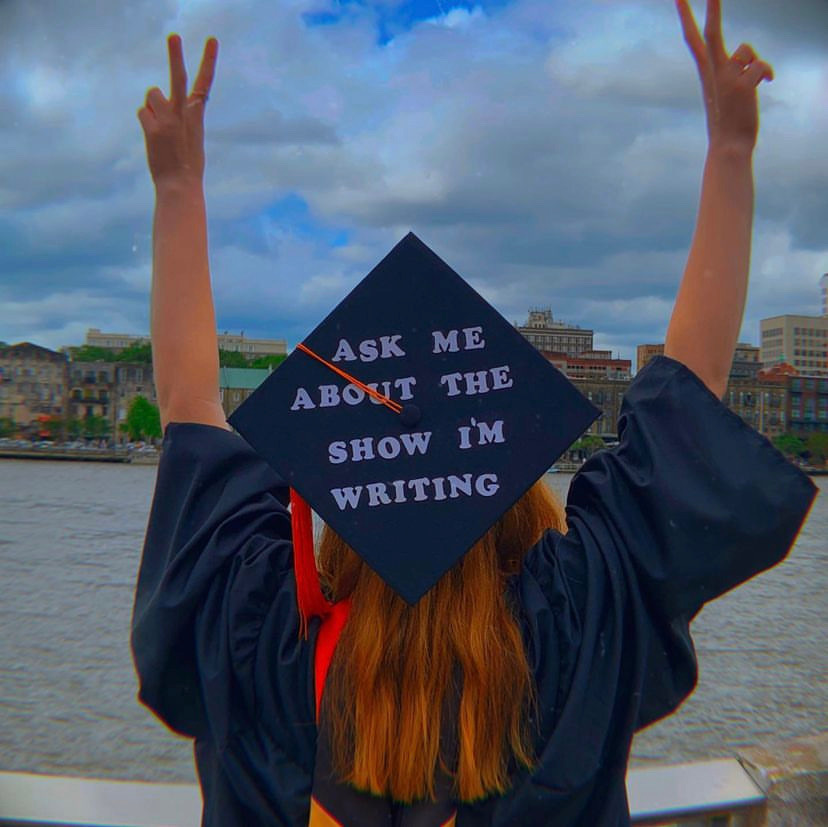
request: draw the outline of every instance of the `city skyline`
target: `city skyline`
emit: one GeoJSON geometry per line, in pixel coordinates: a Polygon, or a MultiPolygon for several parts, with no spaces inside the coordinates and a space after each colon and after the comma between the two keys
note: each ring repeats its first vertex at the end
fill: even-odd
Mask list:
{"type": "MultiPolygon", "coordinates": [[[[59,352],[68,351],[81,346],[90,344],[112,350],[117,353],[125,344],[145,344],[150,342],[149,332],[103,331],[95,326],[86,329],[83,342],[70,342],[54,347],[32,339],[24,337],[16,341],[4,339],[0,329],[0,344],[11,345],[29,343],[59,352]],[[119,346],[104,342],[102,337],[123,336],[129,341],[121,342],[119,346]]],[[[267,333],[259,336],[247,336],[243,329],[238,333],[217,328],[217,337],[220,351],[224,340],[232,341],[230,345],[225,345],[225,349],[243,352],[252,348],[240,346],[244,341],[257,342],[267,342],[269,347],[275,347],[279,353],[290,353],[296,343],[267,333]]],[[[571,325],[566,321],[552,316],[551,309],[534,306],[527,309],[525,321],[521,322],[516,321],[512,323],[542,350],[531,335],[526,334],[533,317],[539,314],[548,314],[555,325],[564,329],[571,328],[576,332],[588,333],[590,341],[601,335],[599,331],[579,325],[571,325]]],[[[743,345],[750,345],[761,349],[762,328],[768,320],[784,316],[804,316],[820,320],[828,318],[828,314],[792,314],[786,313],[760,320],[760,329],[755,337],[760,343],[755,343],[749,338],[739,337],[736,349],[743,345]]],[[[643,347],[657,346],[663,349],[664,342],[652,340],[648,342],[639,342],[633,345],[632,355],[628,357],[609,351],[616,358],[626,359],[636,365],[636,352],[643,347]]],[[[828,283],[828,272],[820,278],[820,285],[828,283]]],[[[595,351],[604,350],[596,347],[595,351]]]]}
{"type": "MultiPolygon", "coordinates": [[[[217,78],[208,108],[207,189],[218,328],[295,342],[305,337],[410,228],[511,321],[522,321],[528,307],[549,305],[556,319],[595,330],[595,347],[634,360],[636,344],[662,341],[692,232],[706,136],[693,62],[684,47],[672,4],[650,0],[565,0],[552,6],[532,0],[329,2],[322,0],[268,3],[124,3],[41,14],[35,4],[13,2],[0,6],[2,100],[7,114],[0,135],[0,338],[57,347],[80,342],[89,326],[145,334],[148,324],[152,193],[135,113],[149,85],[167,86],[164,35],[180,31],[192,75],[204,37],[213,33],[222,41],[217,78]]],[[[762,317],[820,314],[820,276],[828,270],[828,155],[825,151],[828,7],[820,0],[799,0],[792,15],[770,0],[724,0],[725,35],[730,48],[747,39],[774,65],[777,80],[761,89],[763,127],[756,155],[757,207],[750,293],[740,340],[758,345],[762,317]]]]}

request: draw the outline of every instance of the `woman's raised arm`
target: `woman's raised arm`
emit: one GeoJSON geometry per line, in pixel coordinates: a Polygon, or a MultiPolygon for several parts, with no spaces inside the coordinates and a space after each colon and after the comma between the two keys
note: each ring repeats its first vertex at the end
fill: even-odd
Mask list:
{"type": "Polygon", "coordinates": [[[156,193],[153,227],[153,261],[151,311],[151,334],[154,374],[162,425],[172,421],[193,422],[228,428],[220,401],[218,376],[219,370],[216,328],[209,272],[205,205],[203,185],[204,161],[204,109],[214,75],[218,46],[216,39],[207,40],[198,75],[189,96],[181,40],[176,34],[168,39],[171,85],[169,99],[156,87],[149,90],[138,116],[145,135],[148,163],[156,193]]]}
{"type": "Polygon", "coordinates": [[[752,155],[758,132],[758,108],[756,88],[762,80],[772,80],[771,66],[759,59],[749,45],[743,43],[730,56],[726,52],[722,37],[720,0],[708,0],[704,37],[699,31],[687,0],[676,0],[685,38],[698,68],[704,97],[709,141],[696,227],[686,267],[666,335],[665,354],[688,365],[720,399],[724,394],[745,307],[749,269],[754,196],[752,166],[752,155]]]}

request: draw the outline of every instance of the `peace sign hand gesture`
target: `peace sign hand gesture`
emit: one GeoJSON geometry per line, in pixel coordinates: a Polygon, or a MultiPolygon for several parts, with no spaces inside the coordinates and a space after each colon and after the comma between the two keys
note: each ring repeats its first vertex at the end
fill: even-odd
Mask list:
{"type": "Polygon", "coordinates": [[[751,153],[755,145],[758,131],[758,106],[756,89],[763,80],[772,81],[774,72],[769,64],[759,59],[751,46],[743,43],[728,57],[722,36],[720,0],[707,0],[706,18],[703,37],[699,31],[688,0],[676,0],[685,39],[696,63],[701,81],[705,104],[710,145],[751,153]]]}
{"type": "Polygon", "coordinates": [[[174,34],[168,38],[171,90],[170,98],[166,98],[157,86],[148,91],[144,105],[137,113],[144,132],[149,169],[156,188],[166,183],[201,183],[204,170],[204,109],[213,80],[219,44],[213,37],[206,41],[200,67],[191,92],[187,95],[187,76],[183,57],[181,37],[174,34]]]}

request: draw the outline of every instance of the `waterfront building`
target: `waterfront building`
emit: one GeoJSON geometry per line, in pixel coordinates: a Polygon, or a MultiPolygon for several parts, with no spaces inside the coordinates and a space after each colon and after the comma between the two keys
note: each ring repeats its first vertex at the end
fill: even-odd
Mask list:
{"type": "Polygon", "coordinates": [[[730,380],[756,380],[758,374],[762,367],[760,359],[760,348],[756,346],[746,343],[737,343],[729,376],[730,380]]]}
{"type": "Polygon", "coordinates": [[[538,350],[575,356],[593,350],[593,331],[564,323],[553,319],[551,309],[547,308],[537,309],[529,310],[528,318],[525,324],[521,326],[515,323],[516,329],[538,350]]]}
{"type": "Polygon", "coordinates": [[[613,358],[611,351],[597,350],[583,352],[577,356],[573,356],[562,353],[541,351],[542,355],[570,379],[588,379],[592,378],[601,379],[625,380],[630,378],[631,360],[613,358]]]}
{"type": "Polygon", "coordinates": [[[796,434],[805,436],[814,432],[828,432],[828,378],[813,376],[787,376],[788,388],[787,413],[789,426],[788,430],[796,434]]]}
{"type": "Polygon", "coordinates": [[[820,282],[821,293],[822,317],[828,317],[828,272],[821,277],[820,282]]]}
{"type": "Polygon", "coordinates": [[[28,342],[0,347],[0,419],[10,420],[21,438],[52,437],[57,435],[48,423],[63,420],[66,409],[67,383],[67,358],[65,354],[28,342]]]}
{"type": "Polygon", "coordinates": [[[89,362],[71,362],[69,366],[69,395],[68,418],[72,420],[88,420],[95,417],[106,421],[107,426],[100,434],[101,438],[114,435],[112,409],[116,362],[92,361],[89,362]]]}
{"type": "Polygon", "coordinates": [[[219,379],[220,395],[221,402],[224,413],[228,417],[238,408],[267,377],[270,373],[271,369],[235,368],[221,367],[219,379]]]}
{"type": "Polygon", "coordinates": [[[781,381],[758,378],[735,378],[731,376],[723,400],[727,407],[742,418],[746,423],[759,432],[770,438],[786,432],[788,420],[787,411],[787,377],[782,376],[781,381]]]}
{"type": "Polygon", "coordinates": [[[786,362],[803,374],[828,377],[828,316],[781,315],[760,320],[761,351],[760,360],[764,369],[776,364],[786,362]]]}
{"type": "Polygon", "coordinates": [[[69,396],[68,419],[83,421],[95,416],[105,420],[107,424],[102,437],[114,442],[128,442],[129,436],[121,426],[125,425],[130,407],[137,396],[142,396],[152,404],[157,406],[157,399],[153,380],[152,363],[93,361],[89,362],[71,362],[69,366],[69,396]]]}
{"type": "Polygon", "coordinates": [[[121,426],[125,426],[129,410],[133,402],[137,397],[142,396],[152,404],[157,406],[157,399],[153,376],[153,367],[151,363],[113,362],[114,372],[114,387],[111,412],[112,418],[112,435],[119,442],[127,442],[129,438],[128,434],[123,432],[121,426]]]}
{"type": "Polygon", "coordinates": [[[656,356],[663,355],[664,351],[664,343],[653,343],[651,344],[642,344],[637,346],[636,359],[636,372],[639,372],[650,360],[656,356]]]}
{"type": "Polygon", "coordinates": [[[602,415],[594,421],[586,433],[602,437],[606,441],[610,443],[618,439],[617,424],[620,413],[623,397],[630,384],[630,379],[613,379],[602,377],[603,378],[573,379],[573,383],[584,396],[602,411],[602,415]]]}
{"type": "Polygon", "coordinates": [[[249,361],[262,356],[275,355],[285,355],[287,351],[287,342],[283,339],[261,339],[245,337],[243,332],[237,335],[226,332],[218,334],[219,348],[223,350],[240,353],[249,361]]]}
{"type": "MultiPolygon", "coordinates": [[[[748,343],[737,343],[735,347],[734,356],[729,376],[729,380],[750,379],[756,379],[757,375],[762,368],[760,357],[760,348],[748,343]]],[[[650,360],[656,356],[664,354],[664,343],[659,343],[637,345],[636,372],[640,371],[650,360]]]]}
{"type": "Polygon", "coordinates": [[[123,350],[131,346],[149,343],[149,336],[123,333],[107,332],[103,332],[97,328],[88,328],[86,334],[85,341],[85,345],[95,347],[105,348],[111,350],[115,353],[119,353],[123,350]]]}
{"type": "MultiPolygon", "coordinates": [[[[283,339],[246,338],[243,332],[237,335],[226,332],[217,334],[219,349],[234,352],[240,353],[249,361],[262,356],[287,354],[287,342],[283,339]]],[[[88,328],[86,335],[85,345],[107,348],[118,354],[129,346],[149,343],[149,336],[123,333],[104,332],[97,328],[88,328]]]]}

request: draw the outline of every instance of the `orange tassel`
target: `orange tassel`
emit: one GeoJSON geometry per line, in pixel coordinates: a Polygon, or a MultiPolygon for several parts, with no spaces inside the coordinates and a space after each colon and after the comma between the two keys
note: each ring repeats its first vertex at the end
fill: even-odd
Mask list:
{"type": "Polygon", "coordinates": [[[312,516],[310,506],[292,487],[290,493],[294,562],[294,570],[296,585],[297,604],[300,617],[300,635],[306,639],[308,635],[308,623],[312,617],[323,617],[330,612],[332,604],[327,601],[322,592],[315,560],[313,538],[312,516]]]}

